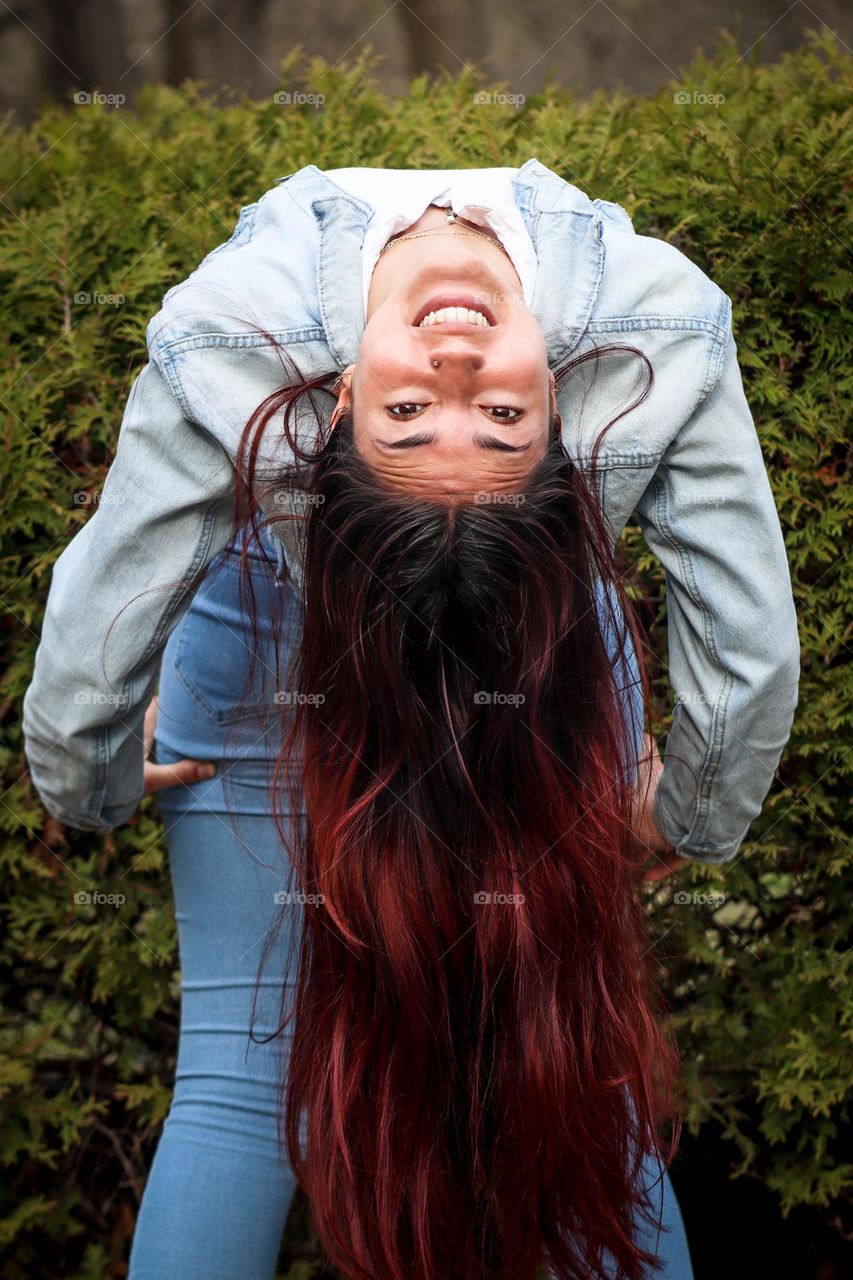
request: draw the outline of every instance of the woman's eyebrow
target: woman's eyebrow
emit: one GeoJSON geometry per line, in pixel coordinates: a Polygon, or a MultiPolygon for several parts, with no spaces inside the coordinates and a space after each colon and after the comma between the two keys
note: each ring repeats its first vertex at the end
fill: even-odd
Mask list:
{"type": "MultiPolygon", "coordinates": [[[[374,443],[384,448],[396,450],[413,448],[434,442],[438,437],[437,432],[419,432],[400,440],[392,441],[387,441],[377,436],[372,436],[374,443]]],[[[485,449],[491,449],[509,452],[518,452],[525,451],[531,447],[533,440],[521,445],[513,445],[502,440],[482,432],[475,432],[472,438],[476,444],[485,449]]]]}

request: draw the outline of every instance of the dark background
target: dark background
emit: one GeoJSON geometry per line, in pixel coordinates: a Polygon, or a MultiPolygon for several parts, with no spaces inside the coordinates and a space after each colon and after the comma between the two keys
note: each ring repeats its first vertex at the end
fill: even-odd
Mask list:
{"type": "Polygon", "coordinates": [[[259,99],[276,91],[281,59],[297,45],[331,63],[354,56],[368,44],[383,58],[376,74],[381,89],[403,93],[411,76],[441,67],[456,75],[468,62],[478,65],[490,79],[506,80],[508,92],[527,95],[537,91],[549,75],[582,96],[598,88],[650,92],[677,75],[698,50],[709,53],[721,26],[735,32],[742,57],[754,50],[762,60],[774,60],[800,45],[804,30],[829,28],[846,48],[853,44],[851,6],[843,0],[757,0],[749,5],[737,0],[528,0],[521,4],[503,0],[341,0],[312,6],[272,0],[6,0],[0,6],[0,106],[26,117],[37,102],[85,89],[123,95],[130,104],[141,85],[153,81],[178,85],[187,77],[206,81],[212,90],[231,88],[259,99]]]}

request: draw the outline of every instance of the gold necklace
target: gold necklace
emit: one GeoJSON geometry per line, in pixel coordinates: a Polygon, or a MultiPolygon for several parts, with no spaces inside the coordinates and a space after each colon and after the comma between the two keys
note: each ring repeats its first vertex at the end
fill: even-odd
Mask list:
{"type": "MultiPolygon", "coordinates": [[[[392,246],[402,241],[429,236],[442,235],[451,235],[455,237],[466,236],[478,236],[488,240],[500,248],[505,255],[509,257],[507,250],[498,239],[485,233],[470,229],[465,231],[453,232],[438,230],[431,230],[394,237],[388,241],[379,254],[377,260],[392,246]]],[[[456,221],[457,215],[449,208],[446,212],[446,222],[451,223],[456,221]]]]}

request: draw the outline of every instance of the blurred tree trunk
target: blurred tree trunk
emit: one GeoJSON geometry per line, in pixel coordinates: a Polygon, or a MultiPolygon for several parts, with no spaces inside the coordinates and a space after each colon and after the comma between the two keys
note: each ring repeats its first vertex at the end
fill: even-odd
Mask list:
{"type": "Polygon", "coordinates": [[[255,97],[272,93],[276,87],[282,53],[270,53],[269,42],[263,37],[268,0],[206,0],[205,6],[197,11],[206,66],[215,66],[217,83],[239,89],[255,97]]]}
{"type": "Polygon", "coordinates": [[[55,98],[66,98],[71,90],[123,94],[129,98],[137,78],[128,70],[132,59],[128,56],[123,6],[115,0],[37,0],[32,10],[31,23],[42,43],[43,86],[55,98]]]}
{"type": "Polygon", "coordinates": [[[30,5],[22,0],[12,8],[7,6],[0,10],[0,35],[4,34],[7,29],[13,29],[19,19],[32,26],[33,19],[30,5]]]}
{"type": "Polygon", "coordinates": [[[486,57],[489,45],[487,24],[485,18],[487,7],[478,5],[477,0],[406,0],[398,9],[407,47],[408,69],[412,75],[435,71],[437,67],[446,67],[453,75],[462,71],[462,64],[469,61],[480,62],[486,57]]]}
{"type": "Polygon", "coordinates": [[[185,0],[166,0],[165,28],[168,33],[166,39],[166,60],[163,77],[166,83],[177,87],[184,79],[198,76],[198,63],[196,55],[198,50],[198,35],[196,19],[197,7],[189,8],[185,0]]]}

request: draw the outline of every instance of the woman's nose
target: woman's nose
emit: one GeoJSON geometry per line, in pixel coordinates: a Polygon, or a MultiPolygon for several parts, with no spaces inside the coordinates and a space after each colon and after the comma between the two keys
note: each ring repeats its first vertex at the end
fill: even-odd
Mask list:
{"type": "Polygon", "coordinates": [[[431,348],[427,354],[432,367],[438,369],[443,368],[447,370],[479,370],[483,367],[484,359],[482,351],[465,339],[455,339],[448,336],[431,348]]]}

